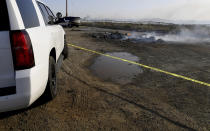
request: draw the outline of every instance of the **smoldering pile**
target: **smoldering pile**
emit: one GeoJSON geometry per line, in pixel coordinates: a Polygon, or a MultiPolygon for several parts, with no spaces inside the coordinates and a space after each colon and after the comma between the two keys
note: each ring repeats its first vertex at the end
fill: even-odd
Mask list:
{"type": "Polygon", "coordinates": [[[143,32],[137,31],[130,31],[132,32],[124,31],[119,31],[113,32],[115,31],[104,32],[94,33],[90,35],[94,38],[109,40],[117,40],[135,43],[159,43],[178,44],[176,43],[183,44],[210,44],[210,26],[204,25],[180,25],[179,27],[178,25],[176,30],[172,30],[166,33],[157,31],[152,31],[154,32],[148,31],[143,32]]]}
{"type": "Polygon", "coordinates": [[[93,33],[92,36],[94,38],[100,39],[111,40],[117,40],[130,42],[137,43],[162,43],[165,41],[161,39],[156,39],[156,37],[151,34],[143,33],[138,33],[134,32],[130,33],[122,33],[117,31],[115,32],[109,32],[93,33]]]}

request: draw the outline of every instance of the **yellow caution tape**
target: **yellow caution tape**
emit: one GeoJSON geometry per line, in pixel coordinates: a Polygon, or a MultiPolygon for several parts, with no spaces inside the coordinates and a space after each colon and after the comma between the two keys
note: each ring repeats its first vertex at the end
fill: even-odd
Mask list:
{"type": "Polygon", "coordinates": [[[163,73],[168,75],[173,76],[177,78],[179,78],[189,81],[203,85],[210,87],[210,84],[208,83],[197,80],[187,77],[173,73],[169,72],[156,68],[148,66],[143,64],[128,60],[113,56],[106,54],[101,53],[96,51],[85,48],[71,44],[68,44],[68,45],[73,47],[76,48],[86,51],[96,54],[112,58],[113,59],[119,60],[133,64],[140,66],[144,68],[145,68],[155,71],[163,73]]]}

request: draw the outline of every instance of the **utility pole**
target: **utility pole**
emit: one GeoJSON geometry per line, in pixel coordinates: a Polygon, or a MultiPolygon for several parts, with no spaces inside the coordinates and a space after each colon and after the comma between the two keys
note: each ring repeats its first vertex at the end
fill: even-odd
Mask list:
{"type": "Polygon", "coordinates": [[[66,0],[66,17],[68,17],[68,0],[66,0]]]}

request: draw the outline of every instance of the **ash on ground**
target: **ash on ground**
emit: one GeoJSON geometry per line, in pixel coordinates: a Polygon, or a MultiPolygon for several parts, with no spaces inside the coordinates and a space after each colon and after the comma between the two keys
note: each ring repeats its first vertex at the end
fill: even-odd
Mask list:
{"type": "Polygon", "coordinates": [[[130,42],[137,43],[164,43],[164,40],[160,39],[158,39],[154,36],[153,35],[152,33],[140,33],[142,32],[136,33],[138,32],[132,33],[123,33],[116,31],[118,32],[107,32],[95,33],[91,34],[92,37],[98,39],[113,40],[117,40],[130,42]]]}

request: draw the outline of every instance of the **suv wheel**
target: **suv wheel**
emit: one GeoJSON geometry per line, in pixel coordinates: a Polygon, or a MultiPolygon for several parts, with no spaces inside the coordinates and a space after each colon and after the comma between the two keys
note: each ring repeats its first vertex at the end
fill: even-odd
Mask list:
{"type": "Polygon", "coordinates": [[[55,98],[57,94],[57,80],[56,71],[57,73],[56,69],[56,65],[55,60],[52,56],[50,56],[49,61],[49,68],[48,81],[46,89],[45,94],[49,100],[51,100],[55,98]]]}

